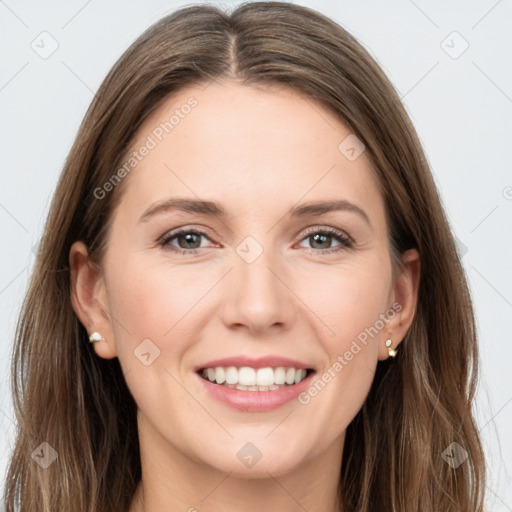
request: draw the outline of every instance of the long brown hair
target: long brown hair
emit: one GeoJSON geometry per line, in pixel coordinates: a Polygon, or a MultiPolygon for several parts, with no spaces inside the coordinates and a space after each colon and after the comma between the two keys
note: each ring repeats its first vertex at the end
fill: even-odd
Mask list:
{"type": "Polygon", "coordinates": [[[422,263],[417,314],[393,362],[381,360],[365,403],[347,429],[338,493],[345,512],[482,511],[485,485],[484,455],[472,412],[478,368],[478,356],[474,314],[466,279],[440,199],[417,134],[393,87],[374,59],[346,30],[315,10],[281,2],[255,2],[241,5],[229,15],[212,6],[190,6],[165,17],[142,34],[120,58],[101,85],[83,121],[60,178],[44,230],[35,267],[17,326],[11,378],[18,431],[8,471],[4,496],[7,512],[15,511],[17,502],[24,512],[76,511],[85,512],[127,510],[141,476],[135,405],[117,359],[105,360],[96,355],[71,305],[68,255],[72,243],[80,239],[89,247],[91,259],[101,262],[112,214],[123,188],[117,187],[100,200],[93,193],[111,178],[138,127],[169,95],[188,85],[230,76],[244,84],[285,84],[330,109],[363,143],[384,195],[391,247],[396,255],[414,246],[422,263]],[[442,456],[455,442],[468,458],[456,467],[442,456]],[[37,463],[36,448],[46,457],[54,454],[44,442],[54,450],[58,458],[46,468],[37,463]]]}

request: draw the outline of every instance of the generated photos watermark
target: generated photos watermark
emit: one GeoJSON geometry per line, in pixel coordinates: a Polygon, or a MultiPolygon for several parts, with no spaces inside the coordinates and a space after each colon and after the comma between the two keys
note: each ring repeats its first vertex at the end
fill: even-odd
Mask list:
{"type": "Polygon", "coordinates": [[[363,346],[367,345],[369,337],[373,339],[397,313],[402,310],[402,305],[396,301],[385,313],[381,313],[378,320],[376,320],[372,326],[366,328],[357,335],[356,339],[353,340],[349,348],[342,355],[338,355],[335,362],[317,379],[311,385],[308,389],[299,394],[298,399],[299,403],[305,405],[310,403],[312,399],[318,395],[326,386],[330,382],[338,375],[361,350],[363,346]]]}
{"type": "Polygon", "coordinates": [[[176,108],[168,120],[161,123],[153,129],[151,133],[146,138],[145,142],[136,150],[132,151],[123,164],[117,170],[102,186],[95,189],[93,194],[96,199],[101,200],[119,184],[148,154],[177,126],[182,122],[198,104],[197,98],[189,97],[187,102],[176,108]]]}

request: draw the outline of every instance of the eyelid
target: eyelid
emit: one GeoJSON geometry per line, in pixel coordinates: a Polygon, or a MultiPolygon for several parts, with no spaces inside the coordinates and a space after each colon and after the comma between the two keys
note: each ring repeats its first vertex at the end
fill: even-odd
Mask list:
{"type": "Polygon", "coordinates": [[[355,245],[355,242],[351,236],[345,231],[334,227],[327,226],[315,225],[301,232],[301,237],[300,242],[310,233],[323,232],[336,235],[350,243],[355,245]]]}
{"type": "MultiPolygon", "coordinates": [[[[215,243],[211,237],[208,233],[206,229],[202,228],[197,228],[192,225],[184,225],[172,229],[168,231],[156,241],[158,244],[164,246],[169,245],[167,242],[175,238],[179,235],[185,233],[194,233],[203,236],[209,240],[213,243],[215,243]]],[[[196,249],[182,250],[190,253],[198,250],[196,249]]],[[[177,251],[181,251],[181,249],[176,249],[177,251]]]]}
{"type": "MultiPolygon", "coordinates": [[[[319,254],[326,254],[334,252],[340,252],[351,248],[355,243],[352,237],[347,233],[341,229],[329,226],[313,225],[300,232],[300,237],[298,241],[295,245],[304,241],[310,233],[324,233],[329,235],[333,235],[341,240],[341,249],[337,246],[333,248],[324,249],[304,248],[311,252],[319,254]]],[[[170,240],[174,239],[178,236],[184,233],[194,233],[210,240],[213,244],[218,245],[203,228],[198,229],[193,225],[184,225],[175,228],[167,232],[158,240],[158,244],[164,248],[168,247],[171,251],[182,254],[193,254],[204,248],[181,249],[170,245],[170,240]]]]}

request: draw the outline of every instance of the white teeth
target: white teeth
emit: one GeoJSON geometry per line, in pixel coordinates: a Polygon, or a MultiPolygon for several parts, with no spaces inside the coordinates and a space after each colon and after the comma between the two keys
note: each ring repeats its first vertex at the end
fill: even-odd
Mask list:
{"type": "Polygon", "coordinates": [[[274,381],[276,385],[282,385],[285,383],[286,377],[286,373],[284,368],[283,367],[279,367],[274,370],[274,381]]]}
{"type": "Polygon", "coordinates": [[[215,369],[215,379],[217,383],[217,384],[221,384],[225,382],[226,378],[225,376],[225,372],[223,367],[218,367],[216,368],[215,369]]]}
{"type": "Polygon", "coordinates": [[[271,385],[273,386],[246,386],[238,384],[236,385],[229,385],[229,387],[235,388],[239,390],[250,391],[265,391],[278,389],[284,386],[271,385]]]}
{"type": "Polygon", "coordinates": [[[254,391],[263,391],[279,389],[285,385],[290,385],[297,384],[305,378],[307,373],[306,369],[301,369],[278,367],[274,368],[268,367],[255,369],[250,367],[240,367],[231,366],[225,367],[206,368],[202,372],[202,376],[211,382],[233,388],[254,391]]]}
{"type": "Polygon", "coordinates": [[[294,384],[295,376],[295,369],[293,368],[289,368],[286,372],[285,382],[290,385],[293,384],[294,384]]]}
{"type": "Polygon", "coordinates": [[[306,370],[304,369],[300,369],[296,371],[295,376],[294,383],[296,384],[303,380],[306,375],[306,370]]]}
{"type": "Polygon", "coordinates": [[[256,384],[259,386],[269,386],[275,383],[274,378],[274,370],[269,367],[264,368],[257,369],[256,378],[256,384]]]}
{"type": "Polygon", "coordinates": [[[253,386],[257,384],[260,385],[256,378],[256,373],[254,369],[249,367],[241,367],[238,372],[238,383],[245,386],[253,386]]]}
{"type": "Polygon", "coordinates": [[[235,366],[231,366],[226,368],[225,373],[226,383],[229,384],[237,384],[238,382],[238,371],[235,366]]]}

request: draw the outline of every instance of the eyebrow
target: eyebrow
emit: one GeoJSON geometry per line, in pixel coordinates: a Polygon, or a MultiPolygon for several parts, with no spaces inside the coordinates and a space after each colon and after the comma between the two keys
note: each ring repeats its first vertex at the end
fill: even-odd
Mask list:
{"type": "MultiPolygon", "coordinates": [[[[214,202],[209,201],[184,198],[173,198],[165,200],[159,201],[148,208],[140,217],[139,222],[145,222],[155,215],[161,213],[175,210],[221,218],[227,218],[227,213],[221,206],[214,202]]],[[[364,210],[358,206],[344,199],[338,200],[309,202],[298,206],[292,207],[287,213],[289,216],[301,218],[318,216],[329,212],[338,211],[347,211],[355,213],[362,217],[369,226],[373,229],[372,225],[368,216],[364,210]]]]}

